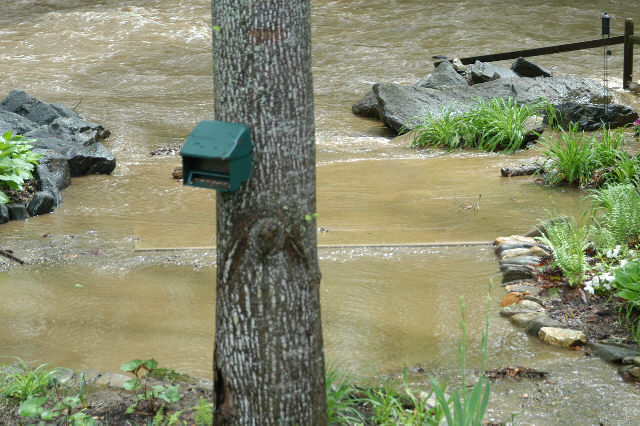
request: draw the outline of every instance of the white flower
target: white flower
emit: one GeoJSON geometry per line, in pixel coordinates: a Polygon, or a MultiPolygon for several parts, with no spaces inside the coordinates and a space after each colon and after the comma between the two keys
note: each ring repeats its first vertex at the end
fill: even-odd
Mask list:
{"type": "Polygon", "coordinates": [[[620,246],[616,246],[616,248],[608,250],[606,254],[607,257],[610,258],[614,258],[618,256],[620,248],[620,246]]]}
{"type": "Polygon", "coordinates": [[[600,278],[602,281],[606,281],[608,283],[612,282],[615,278],[611,273],[608,272],[600,276],[600,278]]]}
{"type": "Polygon", "coordinates": [[[592,296],[594,293],[594,289],[591,285],[591,282],[589,281],[585,283],[584,291],[590,293],[592,296]]]}
{"type": "Polygon", "coordinates": [[[620,267],[624,267],[628,262],[628,260],[626,259],[622,259],[620,262],[620,267]]]}

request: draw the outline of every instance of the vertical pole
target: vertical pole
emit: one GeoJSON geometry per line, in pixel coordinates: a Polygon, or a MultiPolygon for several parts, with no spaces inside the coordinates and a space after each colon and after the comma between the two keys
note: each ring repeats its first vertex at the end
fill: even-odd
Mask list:
{"type": "Polygon", "coordinates": [[[625,21],[624,44],[624,52],[623,75],[623,89],[629,89],[630,82],[632,81],[633,59],[633,43],[632,39],[634,34],[634,24],[632,18],[627,18],[625,21]]]}

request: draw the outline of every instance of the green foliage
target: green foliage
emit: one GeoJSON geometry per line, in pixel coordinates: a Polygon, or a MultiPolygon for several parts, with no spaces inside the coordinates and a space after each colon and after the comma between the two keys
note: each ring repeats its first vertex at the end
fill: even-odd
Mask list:
{"type": "Polygon", "coordinates": [[[31,150],[32,146],[28,144],[34,142],[34,139],[28,139],[20,135],[12,135],[11,132],[7,132],[0,137],[0,204],[5,204],[9,202],[9,197],[1,190],[4,188],[19,191],[23,190],[24,180],[32,178],[32,171],[37,164],[42,155],[35,153],[31,150]]]}
{"type": "Polygon", "coordinates": [[[480,426],[485,415],[490,395],[490,384],[489,380],[485,378],[484,374],[486,366],[486,354],[489,322],[490,303],[491,299],[489,294],[485,329],[482,334],[481,350],[482,358],[482,366],[480,378],[476,384],[472,387],[471,391],[467,391],[466,382],[466,359],[467,341],[464,298],[461,298],[461,305],[462,319],[461,324],[462,336],[459,342],[459,354],[461,362],[462,380],[462,386],[454,391],[449,401],[447,401],[443,387],[432,377],[429,378],[440,406],[442,407],[448,425],[456,425],[465,426],[467,425],[480,426]],[[453,405],[453,414],[451,411],[450,405],[453,405]]]}
{"type": "Polygon", "coordinates": [[[0,396],[3,398],[13,398],[20,402],[26,401],[28,399],[38,396],[42,396],[47,394],[52,385],[53,374],[58,370],[55,368],[49,369],[47,364],[42,364],[34,369],[30,369],[28,365],[20,358],[14,357],[19,363],[19,367],[11,367],[0,387],[0,396]]]}
{"type": "Polygon", "coordinates": [[[621,314],[624,310],[626,320],[631,323],[632,331],[638,344],[640,344],[640,329],[639,325],[640,317],[632,320],[631,314],[640,308],[640,263],[636,261],[632,262],[628,262],[624,267],[616,269],[614,273],[615,278],[610,285],[617,290],[615,295],[627,301],[621,308],[621,314]]]}
{"type": "Polygon", "coordinates": [[[443,109],[439,117],[432,114],[422,117],[414,117],[406,123],[401,132],[413,128],[414,134],[413,147],[426,147],[430,146],[443,147],[449,150],[467,147],[475,147],[481,150],[488,151],[502,150],[510,152],[523,148],[526,120],[546,108],[548,102],[540,101],[518,105],[516,101],[511,98],[505,99],[496,98],[488,100],[477,100],[476,104],[468,111],[462,114],[455,114],[455,107],[443,109]]]}
{"type": "Polygon", "coordinates": [[[146,401],[148,409],[151,414],[155,414],[159,408],[157,405],[159,399],[169,403],[180,401],[179,387],[171,385],[165,387],[161,385],[150,385],[148,378],[151,373],[157,368],[158,364],[153,358],[145,361],[137,359],[121,365],[120,370],[134,374],[136,377],[124,383],[124,389],[135,392],[134,402],[127,408],[126,413],[130,414],[134,412],[140,401],[146,401]],[[147,375],[143,375],[146,370],[147,375]]]}
{"type": "Polygon", "coordinates": [[[326,391],[328,424],[345,424],[358,423],[360,420],[359,413],[356,408],[357,400],[354,396],[355,388],[348,378],[343,374],[338,371],[334,363],[326,369],[326,391]]]}
{"type": "Polygon", "coordinates": [[[554,265],[560,268],[570,285],[578,285],[582,282],[587,266],[585,255],[585,251],[588,246],[588,233],[589,231],[587,226],[579,226],[573,220],[555,221],[549,224],[546,229],[546,236],[537,238],[552,249],[554,258],[554,265]]]}
{"type": "MultiPolygon", "coordinates": [[[[440,117],[435,116],[430,113],[424,117],[415,117],[408,122],[412,123],[414,139],[412,143],[412,147],[443,147],[450,150],[461,148],[463,143],[461,137],[466,124],[462,116],[454,114],[453,107],[449,108],[444,108],[440,117]]],[[[400,133],[404,132],[402,128],[400,133]]]]}
{"type": "Polygon", "coordinates": [[[577,123],[571,123],[568,131],[561,130],[560,137],[545,138],[542,147],[542,153],[547,159],[544,166],[548,169],[545,183],[553,185],[564,183],[571,185],[582,185],[589,179],[593,171],[599,166],[592,146],[594,141],[593,137],[586,137],[584,132],[579,132],[577,123]]]}
{"type": "Polygon", "coordinates": [[[213,404],[209,402],[203,398],[200,398],[198,405],[194,407],[195,412],[194,421],[197,426],[208,426],[212,424],[213,420],[213,404]]]}
{"type": "Polygon", "coordinates": [[[617,185],[610,185],[594,193],[592,197],[595,201],[596,211],[603,213],[595,220],[595,225],[591,231],[591,236],[599,249],[604,250],[620,245],[636,246],[640,241],[640,192],[637,187],[632,184],[619,184],[617,185]]]}

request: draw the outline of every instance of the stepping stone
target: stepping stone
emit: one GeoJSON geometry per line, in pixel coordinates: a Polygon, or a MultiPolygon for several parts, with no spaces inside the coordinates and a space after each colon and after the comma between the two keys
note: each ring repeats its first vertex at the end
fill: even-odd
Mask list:
{"type": "Polygon", "coordinates": [[[515,284],[509,284],[504,287],[507,291],[512,292],[523,292],[527,291],[533,295],[534,296],[535,296],[539,295],[541,291],[538,287],[531,285],[517,283],[515,284]]]}
{"type": "Polygon", "coordinates": [[[523,300],[518,303],[504,307],[499,311],[500,315],[504,317],[509,318],[517,314],[525,313],[540,312],[545,312],[545,309],[540,305],[534,302],[523,300]]]}
{"type": "Polygon", "coordinates": [[[515,325],[523,328],[527,326],[532,320],[541,316],[546,316],[546,314],[539,312],[529,312],[527,313],[522,313],[516,314],[510,317],[510,321],[515,325]]]}
{"type": "Polygon", "coordinates": [[[514,265],[503,272],[502,283],[506,283],[512,281],[519,280],[532,279],[534,275],[534,268],[530,266],[526,265],[514,265]]]}
{"type": "Polygon", "coordinates": [[[550,318],[546,316],[542,316],[532,320],[527,326],[525,330],[526,333],[533,336],[538,336],[541,328],[545,327],[566,328],[566,325],[556,320],[550,318]]]}
{"type": "Polygon", "coordinates": [[[525,286],[532,286],[532,287],[536,284],[530,279],[527,279],[523,280],[517,280],[502,282],[501,285],[506,288],[510,286],[522,285],[525,286]]]}
{"type": "Polygon", "coordinates": [[[586,337],[582,331],[563,328],[549,327],[542,327],[539,332],[538,336],[546,343],[554,346],[568,348],[572,348],[586,344],[586,337]]]}
{"type": "Polygon", "coordinates": [[[535,244],[539,242],[532,237],[521,236],[517,235],[512,235],[508,237],[497,237],[494,243],[496,245],[501,245],[507,243],[526,243],[535,244]]]}
{"type": "Polygon", "coordinates": [[[640,351],[627,347],[619,345],[596,343],[592,343],[588,346],[593,350],[593,352],[606,361],[614,363],[622,363],[627,358],[640,357],[640,351]]]}
{"type": "Polygon", "coordinates": [[[509,258],[505,260],[500,260],[500,267],[501,271],[508,269],[509,265],[517,266],[520,265],[527,265],[534,266],[539,264],[542,258],[535,256],[519,256],[517,257],[509,258]]]}

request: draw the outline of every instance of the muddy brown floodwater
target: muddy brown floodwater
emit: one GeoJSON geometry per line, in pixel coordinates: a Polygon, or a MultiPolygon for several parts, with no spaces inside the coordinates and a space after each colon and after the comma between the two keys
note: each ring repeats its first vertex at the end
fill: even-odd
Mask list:
{"type": "MultiPolygon", "coordinates": [[[[0,273],[0,352],[31,362],[116,371],[122,361],[154,356],[160,363],[197,376],[211,377],[214,322],[215,241],[214,192],[182,187],[170,177],[180,158],[149,156],[150,150],[180,144],[198,121],[214,117],[208,0],[102,0],[13,0],[2,5],[0,23],[0,97],[19,87],[46,101],[74,105],[87,118],[113,130],[107,144],[119,161],[112,175],[76,178],[53,214],[0,226],[0,244],[30,263],[0,273]]],[[[456,372],[460,296],[465,296],[471,336],[471,367],[479,366],[478,355],[488,282],[500,274],[490,246],[457,247],[459,242],[488,241],[499,235],[525,232],[550,210],[572,215],[580,211],[580,193],[540,187],[527,178],[501,179],[498,169],[536,154],[530,152],[511,155],[411,150],[405,140],[393,140],[379,122],[352,116],[349,107],[377,81],[414,82],[432,70],[431,55],[465,56],[599,38],[600,17],[605,10],[612,16],[612,35],[622,34],[625,17],[636,17],[635,1],[552,2],[498,1],[477,2],[313,0],[313,41],[318,163],[318,219],[322,283],[322,309],[327,360],[365,378],[419,364],[429,371],[456,372]],[[433,243],[454,243],[446,246],[424,246],[433,243]]],[[[548,381],[495,383],[489,417],[505,421],[515,412],[521,424],[635,424],[640,416],[637,387],[622,382],[612,366],[584,354],[549,348],[517,331],[497,315],[497,303],[492,304],[488,366],[523,365],[551,372],[548,381]]],[[[535,58],[536,62],[558,73],[602,79],[603,51],[593,50],[535,58]]],[[[640,108],[637,99],[621,91],[622,47],[614,45],[608,66],[613,97],[640,108]]],[[[494,287],[492,294],[497,302],[503,291],[494,287]]]]}

